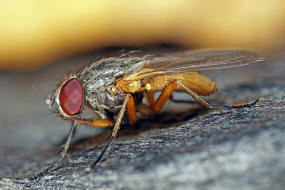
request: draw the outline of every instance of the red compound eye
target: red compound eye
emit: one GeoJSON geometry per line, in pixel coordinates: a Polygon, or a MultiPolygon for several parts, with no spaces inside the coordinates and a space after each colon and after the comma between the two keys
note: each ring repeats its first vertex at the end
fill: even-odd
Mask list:
{"type": "Polygon", "coordinates": [[[66,114],[70,116],[71,116],[75,115],[79,113],[81,109],[83,101],[83,89],[81,84],[79,80],[75,78],[72,78],[65,83],[62,88],[59,96],[59,100],[61,108],[64,112],[66,114]]]}

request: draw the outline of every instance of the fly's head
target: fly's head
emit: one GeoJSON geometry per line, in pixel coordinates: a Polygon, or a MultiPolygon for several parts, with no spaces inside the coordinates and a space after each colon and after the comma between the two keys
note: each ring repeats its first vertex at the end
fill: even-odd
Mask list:
{"type": "Polygon", "coordinates": [[[48,104],[49,108],[52,112],[56,112],[60,114],[62,116],[67,119],[74,117],[81,113],[84,101],[84,91],[81,83],[76,74],[72,73],[65,76],[60,80],[56,89],[55,93],[51,95],[46,99],[46,103],[48,104]]]}

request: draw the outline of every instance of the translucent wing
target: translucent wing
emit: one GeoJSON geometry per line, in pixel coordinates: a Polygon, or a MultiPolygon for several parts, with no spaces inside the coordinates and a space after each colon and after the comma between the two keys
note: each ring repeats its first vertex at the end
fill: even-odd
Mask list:
{"type": "Polygon", "coordinates": [[[149,57],[149,59],[146,59],[141,69],[138,73],[138,78],[149,77],[153,75],[158,75],[170,73],[195,72],[205,70],[226,68],[233,67],[237,67],[257,62],[264,61],[264,59],[254,53],[246,51],[240,50],[214,50],[204,49],[202,50],[194,50],[178,52],[165,54],[158,56],[149,57]]]}

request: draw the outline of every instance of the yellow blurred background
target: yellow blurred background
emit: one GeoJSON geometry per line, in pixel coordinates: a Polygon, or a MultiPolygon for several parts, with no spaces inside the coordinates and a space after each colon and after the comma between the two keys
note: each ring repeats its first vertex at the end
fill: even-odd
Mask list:
{"type": "Polygon", "coordinates": [[[78,1],[70,0],[27,0],[23,1],[17,0],[2,0],[0,4],[0,69],[17,70],[27,70],[39,67],[61,57],[109,46],[129,46],[138,47],[142,45],[153,45],[161,43],[170,43],[187,46],[193,48],[232,47],[242,48],[260,52],[270,52],[284,47],[285,43],[284,37],[285,27],[285,0],[215,0],[211,1],[195,0],[85,0],[78,1]]]}

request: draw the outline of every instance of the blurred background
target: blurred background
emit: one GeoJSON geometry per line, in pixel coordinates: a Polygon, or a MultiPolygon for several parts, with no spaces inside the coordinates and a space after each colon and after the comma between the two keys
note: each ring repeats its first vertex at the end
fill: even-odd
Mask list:
{"type": "Polygon", "coordinates": [[[263,0],[241,0],[237,1],[229,0],[204,1],[198,0],[160,0],[156,1],[148,0],[141,1],[123,0],[118,1],[114,0],[85,0],[81,1],[67,0],[58,1],[54,0],[45,1],[29,0],[23,1],[12,0],[8,1],[0,1],[0,69],[11,70],[29,70],[41,67],[63,57],[85,53],[101,48],[113,46],[124,47],[136,47],[163,44],[183,45],[188,48],[234,47],[253,50],[259,52],[270,52],[284,47],[285,43],[284,37],[285,27],[285,4],[283,0],[273,0],[269,1],[263,0]]]}
{"type": "MultiPolygon", "coordinates": [[[[38,163],[56,155],[56,151],[45,151],[49,149],[58,148],[61,141],[68,132],[70,123],[59,119],[49,111],[44,101],[47,96],[55,87],[59,79],[73,67],[89,63],[93,60],[105,55],[106,49],[113,47],[122,49],[126,47],[136,49],[145,49],[162,46],[166,44],[175,47],[192,49],[203,48],[239,48],[253,51],[265,57],[284,50],[285,44],[285,5],[284,0],[216,0],[212,1],[194,0],[85,0],[78,1],[72,0],[48,0],[44,1],[32,0],[1,0],[0,5],[0,160],[0,176],[19,173],[20,168],[31,168],[38,163]]],[[[230,78],[235,82],[238,78],[249,81],[248,76],[255,77],[254,72],[258,73],[256,66],[249,74],[245,74],[243,69],[222,76],[218,73],[218,84],[221,85],[230,78]]],[[[266,73],[269,69],[264,65],[262,72],[266,73]]],[[[280,74],[281,70],[277,68],[276,73],[280,74]]],[[[89,134],[88,128],[85,134],[89,134]]]]}

